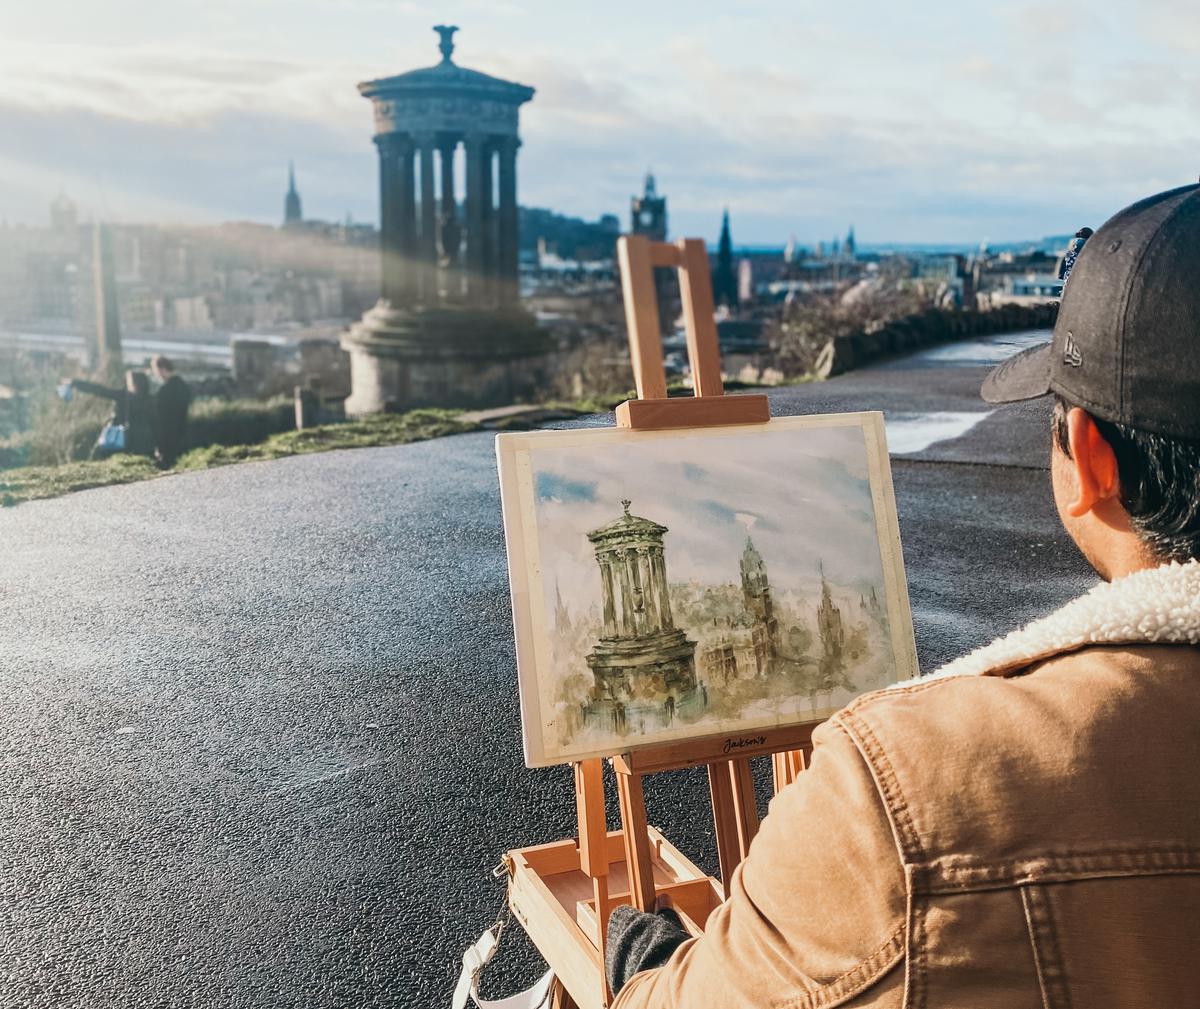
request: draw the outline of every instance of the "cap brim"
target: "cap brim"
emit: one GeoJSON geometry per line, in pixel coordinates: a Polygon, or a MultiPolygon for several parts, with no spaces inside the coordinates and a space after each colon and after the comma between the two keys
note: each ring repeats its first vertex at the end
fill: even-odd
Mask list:
{"type": "Polygon", "coordinates": [[[980,392],[986,402],[997,404],[1033,399],[1050,394],[1052,345],[1047,343],[1026,350],[1006,360],[992,371],[983,382],[980,392]]]}

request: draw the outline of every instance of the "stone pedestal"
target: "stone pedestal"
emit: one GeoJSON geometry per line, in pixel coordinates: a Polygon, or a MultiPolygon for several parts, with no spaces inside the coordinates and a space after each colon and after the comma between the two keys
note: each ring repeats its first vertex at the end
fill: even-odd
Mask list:
{"type": "Polygon", "coordinates": [[[398,310],[382,300],[342,337],[342,347],[350,354],[352,393],[345,406],[349,417],[381,412],[398,412],[421,407],[450,407],[479,408],[509,404],[536,388],[544,378],[540,364],[551,347],[548,335],[538,328],[532,316],[518,307],[483,309],[447,306],[398,310]]]}

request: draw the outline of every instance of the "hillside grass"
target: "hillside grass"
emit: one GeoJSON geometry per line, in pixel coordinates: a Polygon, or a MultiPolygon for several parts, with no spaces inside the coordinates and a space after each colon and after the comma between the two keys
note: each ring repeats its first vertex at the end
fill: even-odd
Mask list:
{"type": "Polygon", "coordinates": [[[477,430],[478,425],[460,420],[460,411],[425,409],[401,414],[372,416],[365,419],[273,434],[254,444],[232,445],[211,445],[189,451],[178,460],[173,470],[161,471],[147,458],[122,454],[102,460],[72,462],[57,466],[28,466],[0,471],[0,508],[28,501],[58,497],[75,491],[127,483],[244,462],[269,460],[333,450],[398,445],[477,430]]]}
{"type": "MultiPolygon", "coordinates": [[[[461,410],[421,409],[401,414],[380,414],[356,420],[267,434],[266,430],[291,420],[292,403],[281,398],[258,404],[246,400],[229,403],[201,400],[189,426],[187,441],[194,444],[198,436],[212,437],[215,442],[188,450],[177,461],[173,471],[159,471],[150,459],[123,454],[100,460],[79,460],[56,465],[33,465],[0,470],[0,508],[35,500],[53,498],[77,491],[127,483],[244,462],[269,460],[333,450],[399,445],[482,429],[480,425],[463,419],[461,410]],[[231,443],[239,431],[252,440],[247,443],[231,443]]],[[[540,404],[544,409],[559,409],[580,415],[608,412],[625,399],[636,398],[635,390],[624,393],[540,404]]],[[[523,429],[527,424],[519,418],[492,425],[496,430],[523,429]]],[[[668,391],[671,396],[692,394],[681,382],[671,382],[668,391]]],[[[727,391],[756,387],[751,384],[734,381],[726,382],[727,391]]]]}

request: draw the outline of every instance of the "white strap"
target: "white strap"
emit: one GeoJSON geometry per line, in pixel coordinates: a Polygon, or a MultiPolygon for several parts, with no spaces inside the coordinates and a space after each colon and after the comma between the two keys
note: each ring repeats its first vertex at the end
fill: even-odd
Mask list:
{"type": "Polygon", "coordinates": [[[553,970],[548,971],[531,987],[514,995],[498,1000],[484,1000],[479,997],[477,988],[479,976],[492,958],[498,942],[497,929],[493,927],[485,930],[477,941],[464,952],[462,960],[463,965],[453,997],[452,1009],[466,1009],[469,998],[481,1009],[538,1009],[547,1004],[551,984],[554,979],[553,970]]]}

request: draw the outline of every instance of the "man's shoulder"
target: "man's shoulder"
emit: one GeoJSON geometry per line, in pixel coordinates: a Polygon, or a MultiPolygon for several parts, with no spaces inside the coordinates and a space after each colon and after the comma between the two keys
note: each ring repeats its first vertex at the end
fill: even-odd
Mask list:
{"type": "Polygon", "coordinates": [[[1045,709],[1048,698],[1062,697],[1067,717],[1087,717],[1091,709],[1108,709],[1116,695],[1126,699],[1135,707],[1138,697],[1152,697],[1163,692],[1194,694],[1200,702],[1200,645],[1149,643],[1141,644],[1094,644],[1042,658],[1002,674],[929,675],[859,696],[834,717],[846,724],[894,725],[901,733],[920,725],[945,724],[946,728],[977,736],[980,725],[997,727],[1006,720],[1030,718],[1036,709],[1045,709]]]}
{"type": "Polygon", "coordinates": [[[177,375],[172,375],[159,389],[158,397],[174,402],[180,402],[191,398],[191,389],[187,382],[177,375]]]}
{"type": "MultiPolygon", "coordinates": [[[[865,695],[833,717],[856,742],[890,811],[907,858],[915,862],[968,857],[987,860],[991,851],[1034,851],[1053,845],[1072,850],[1139,832],[1147,841],[1179,829],[1178,816],[1190,801],[1200,810],[1200,788],[1183,769],[1200,762],[1200,740],[1193,727],[1200,714],[1200,649],[1184,645],[1091,646],[1041,661],[1008,676],[968,675],[933,678],[865,695]]],[[[1200,814],[1187,813],[1196,829],[1200,833],[1200,814]]]]}

